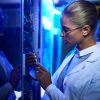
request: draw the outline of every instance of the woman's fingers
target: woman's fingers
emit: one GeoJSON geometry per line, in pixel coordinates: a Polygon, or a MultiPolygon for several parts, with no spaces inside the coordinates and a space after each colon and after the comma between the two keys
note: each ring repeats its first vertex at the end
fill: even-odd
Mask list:
{"type": "Polygon", "coordinates": [[[32,65],[36,63],[37,62],[37,58],[35,53],[30,52],[30,54],[29,52],[26,56],[26,64],[28,65],[32,65]]]}
{"type": "Polygon", "coordinates": [[[43,67],[43,66],[38,63],[34,64],[38,67],[40,67],[40,69],[46,72],[48,71],[43,67]]]}

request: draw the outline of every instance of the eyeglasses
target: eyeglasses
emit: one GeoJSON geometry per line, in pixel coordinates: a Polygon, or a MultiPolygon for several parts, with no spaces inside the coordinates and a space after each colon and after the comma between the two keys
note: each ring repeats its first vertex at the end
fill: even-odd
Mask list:
{"type": "Polygon", "coordinates": [[[61,32],[68,33],[70,33],[80,28],[81,28],[83,27],[78,27],[74,29],[70,29],[66,27],[61,27],[61,32]]]}

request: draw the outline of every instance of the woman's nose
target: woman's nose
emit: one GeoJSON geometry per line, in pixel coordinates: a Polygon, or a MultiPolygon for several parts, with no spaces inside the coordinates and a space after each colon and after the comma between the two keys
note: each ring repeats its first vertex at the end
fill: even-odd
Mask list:
{"type": "Polygon", "coordinates": [[[64,33],[62,31],[60,34],[61,37],[64,37],[64,33]]]}

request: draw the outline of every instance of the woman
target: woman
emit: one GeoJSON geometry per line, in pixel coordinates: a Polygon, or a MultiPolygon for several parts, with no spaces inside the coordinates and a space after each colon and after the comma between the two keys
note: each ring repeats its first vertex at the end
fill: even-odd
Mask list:
{"type": "Polygon", "coordinates": [[[72,44],[76,45],[75,49],[70,52],[66,57],[60,67],[53,76],[51,81],[50,73],[42,66],[40,64],[35,63],[35,55],[34,57],[33,54],[29,54],[28,63],[30,64],[34,64],[34,62],[37,67],[36,66],[37,74],[36,72],[37,77],[40,82],[40,85],[44,88],[45,92],[43,99],[44,100],[89,100],[100,100],[100,55],[99,51],[100,49],[100,43],[97,43],[94,38],[94,34],[96,29],[97,21],[98,20],[96,8],[93,4],[87,1],[77,1],[71,4],[63,10],[61,18],[61,37],[64,39],[67,44],[74,45],[72,44]]]}

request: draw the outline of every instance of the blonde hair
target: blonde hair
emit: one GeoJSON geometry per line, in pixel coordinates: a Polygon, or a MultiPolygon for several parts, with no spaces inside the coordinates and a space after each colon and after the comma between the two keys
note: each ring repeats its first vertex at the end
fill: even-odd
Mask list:
{"type": "Polygon", "coordinates": [[[72,22],[79,27],[83,27],[85,25],[89,25],[90,26],[92,31],[94,32],[96,28],[98,19],[97,11],[95,5],[87,1],[77,1],[73,3],[66,7],[65,8],[62,13],[63,14],[69,17],[70,17],[72,22]]]}

